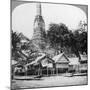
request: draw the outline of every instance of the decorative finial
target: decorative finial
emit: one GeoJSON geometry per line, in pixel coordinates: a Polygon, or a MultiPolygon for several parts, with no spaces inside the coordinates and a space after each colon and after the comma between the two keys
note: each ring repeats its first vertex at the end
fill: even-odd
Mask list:
{"type": "Polygon", "coordinates": [[[41,3],[37,3],[37,15],[41,16],[41,3]]]}

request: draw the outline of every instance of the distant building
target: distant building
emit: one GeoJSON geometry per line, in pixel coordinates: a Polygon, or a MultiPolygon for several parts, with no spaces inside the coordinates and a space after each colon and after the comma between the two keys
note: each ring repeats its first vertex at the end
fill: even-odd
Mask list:
{"type": "Polygon", "coordinates": [[[80,64],[79,62],[79,58],[75,57],[70,57],[72,58],[69,58],[70,63],[69,64],[69,72],[74,72],[72,73],[79,72],[79,68],[80,64]]]}
{"type": "Polygon", "coordinates": [[[88,67],[88,60],[87,55],[80,55],[81,57],[79,69],[81,73],[87,73],[88,67]]]}
{"type": "Polygon", "coordinates": [[[81,57],[81,59],[79,63],[79,58],[75,57],[69,58],[70,63],[69,64],[69,71],[74,71],[75,73],[79,72],[83,73],[87,73],[88,67],[87,60],[87,56],[85,55],[80,55],[81,57]]]}
{"type": "Polygon", "coordinates": [[[39,48],[41,50],[45,48],[45,23],[42,16],[41,4],[39,3],[37,3],[37,14],[34,21],[34,31],[32,39],[35,46],[39,48]]]}

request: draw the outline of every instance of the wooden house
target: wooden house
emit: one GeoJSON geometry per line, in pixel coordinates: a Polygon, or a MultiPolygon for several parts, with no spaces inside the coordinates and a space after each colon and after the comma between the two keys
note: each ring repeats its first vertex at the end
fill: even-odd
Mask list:
{"type": "Polygon", "coordinates": [[[79,62],[79,58],[75,57],[71,57],[73,58],[69,58],[70,63],[69,64],[69,72],[74,73],[79,72],[79,67],[80,63],[79,62]]]}
{"type": "Polygon", "coordinates": [[[81,55],[79,56],[81,56],[81,60],[78,60],[80,59],[76,57],[70,58],[68,59],[70,60],[69,67],[69,71],[74,71],[74,73],[86,73],[87,71],[88,66],[87,63],[87,56],[81,55]]]}
{"type": "Polygon", "coordinates": [[[26,64],[25,67],[26,67],[30,70],[32,71],[33,70],[35,75],[39,74],[37,75],[46,74],[48,75],[48,73],[49,69],[52,73],[51,69],[52,70],[54,66],[54,61],[46,55],[42,53],[41,56],[37,57],[35,60],[30,63],[26,64]]]}
{"type": "Polygon", "coordinates": [[[88,67],[88,62],[87,64],[88,60],[87,55],[80,55],[81,57],[80,63],[79,70],[81,73],[87,73],[88,67]]]}
{"type": "Polygon", "coordinates": [[[60,54],[55,56],[54,55],[53,59],[55,63],[56,73],[58,74],[59,73],[68,71],[69,65],[69,60],[65,54],[63,53],[60,54]]]}

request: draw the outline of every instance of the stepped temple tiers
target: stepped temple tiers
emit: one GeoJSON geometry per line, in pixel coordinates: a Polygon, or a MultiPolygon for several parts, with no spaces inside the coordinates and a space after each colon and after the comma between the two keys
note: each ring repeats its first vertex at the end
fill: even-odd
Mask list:
{"type": "Polygon", "coordinates": [[[41,3],[37,3],[36,10],[37,8],[36,12],[37,10],[36,16],[34,22],[34,31],[32,39],[34,44],[38,49],[39,47],[39,50],[43,51],[41,50],[45,48],[45,23],[42,16],[41,3]]]}

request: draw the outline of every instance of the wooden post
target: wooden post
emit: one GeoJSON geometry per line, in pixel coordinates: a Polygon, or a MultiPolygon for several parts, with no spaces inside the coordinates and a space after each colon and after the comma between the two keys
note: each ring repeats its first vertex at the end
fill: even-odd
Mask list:
{"type": "Polygon", "coordinates": [[[27,76],[27,67],[23,67],[25,68],[25,76],[27,76]]]}
{"type": "Polygon", "coordinates": [[[47,77],[48,75],[48,66],[47,68],[47,77]]]}
{"type": "Polygon", "coordinates": [[[26,76],[26,68],[24,71],[24,75],[26,76]]]}
{"type": "Polygon", "coordinates": [[[53,75],[53,69],[51,69],[51,75],[53,75]]]}
{"type": "Polygon", "coordinates": [[[54,69],[52,69],[52,75],[54,75],[54,69]]]}
{"type": "Polygon", "coordinates": [[[41,75],[41,68],[40,67],[41,63],[39,63],[39,75],[41,75]]]}
{"type": "Polygon", "coordinates": [[[53,70],[53,76],[54,74],[54,68],[53,70]]]}
{"type": "Polygon", "coordinates": [[[41,70],[41,76],[42,74],[42,68],[41,70]]]}
{"type": "Polygon", "coordinates": [[[14,78],[14,73],[13,71],[12,78],[13,80],[14,78]]]}
{"type": "Polygon", "coordinates": [[[14,78],[16,70],[16,67],[14,67],[13,75],[13,79],[14,78]]]}
{"type": "Polygon", "coordinates": [[[53,70],[53,74],[55,74],[55,67],[53,70]]]}
{"type": "Polygon", "coordinates": [[[12,74],[12,79],[14,79],[15,73],[15,67],[12,74]]]}
{"type": "Polygon", "coordinates": [[[39,68],[38,70],[38,77],[39,75],[39,68]]]}
{"type": "Polygon", "coordinates": [[[58,68],[56,68],[56,73],[58,76],[58,68]]]}
{"type": "Polygon", "coordinates": [[[51,75],[52,77],[52,69],[50,69],[51,75]]]}
{"type": "Polygon", "coordinates": [[[77,67],[77,73],[79,73],[79,64],[77,67]]]}
{"type": "Polygon", "coordinates": [[[27,76],[27,70],[25,68],[25,76],[27,76]]]}

